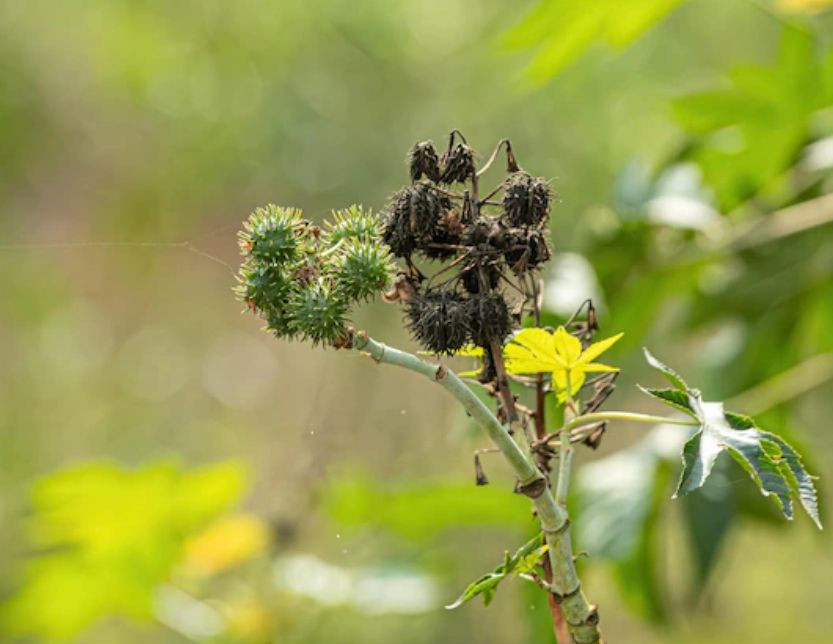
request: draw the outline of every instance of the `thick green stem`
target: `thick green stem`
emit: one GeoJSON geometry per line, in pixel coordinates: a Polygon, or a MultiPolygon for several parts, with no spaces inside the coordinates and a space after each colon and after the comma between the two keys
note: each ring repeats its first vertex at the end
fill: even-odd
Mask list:
{"type": "Polygon", "coordinates": [[[367,354],[377,362],[399,366],[421,374],[439,384],[455,397],[478,424],[485,430],[511,466],[519,481],[519,491],[530,497],[536,509],[538,518],[548,546],[548,555],[553,571],[553,591],[561,605],[574,643],[579,644],[600,642],[597,609],[587,603],[576,573],[569,531],[569,519],[565,506],[557,504],[551,492],[546,478],[516,443],[496,417],[458,376],[443,366],[426,362],[414,355],[387,346],[372,339],[362,332],[354,334],[353,347],[367,354]]]}
{"type": "MultiPolygon", "coordinates": [[[[550,553],[555,555],[553,560],[553,586],[561,597],[562,608],[567,620],[572,641],[576,643],[600,642],[600,633],[598,627],[599,616],[596,607],[589,604],[581,589],[581,585],[575,566],[571,535],[568,524],[564,529],[550,535],[546,535],[550,553]]],[[[569,431],[567,425],[575,411],[571,395],[571,385],[568,371],[566,387],[565,425],[560,432],[561,443],[560,447],[555,502],[562,511],[567,515],[567,499],[573,454],[574,450],[569,439],[569,431]]]]}

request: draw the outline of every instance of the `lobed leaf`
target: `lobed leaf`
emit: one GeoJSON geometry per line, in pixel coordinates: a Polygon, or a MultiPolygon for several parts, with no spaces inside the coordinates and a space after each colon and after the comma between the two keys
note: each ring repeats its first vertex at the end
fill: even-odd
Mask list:
{"type": "Polygon", "coordinates": [[[690,405],[688,397],[685,393],[677,389],[665,388],[666,389],[646,388],[638,385],[640,390],[649,395],[658,399],[666,404],[675,408],[693,417],[696,417],[690,405]]]}
{"type": "Polygon", "coordinates": [[[797,499],[813,522],[821,529],[817,494],[813,480],[804,467],[798,453],[779,436],[759,429],[751,417],[725,411],[722,403],[704,401],[699,391],[690,388],[678,374],[657,359],[645,348],[646,360],[674,385],[673,389],[641,389],[668,405],[693,417],[701,423],[699,429],[685,444],[682,451],[683,468],[674,498],[686,494],[703,486],[711,473],[718,456],[724,451],[747,472],[763,495],[771,498],[788,521],[793,519],[793,501],[797,499]]]}
{"type": "Polygon", "coordinates": [[[687,385],[680,375],[675,371],[657,359],[647,348],[643,347],[643,351],[648,364],[660,372],[665,378],[669,380],[674,387],[678,390],[685,392],[689,389],[687,385]]]}

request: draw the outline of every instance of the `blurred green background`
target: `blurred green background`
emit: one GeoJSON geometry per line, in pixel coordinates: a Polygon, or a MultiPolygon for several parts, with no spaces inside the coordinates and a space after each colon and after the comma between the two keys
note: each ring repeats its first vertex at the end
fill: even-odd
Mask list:
{"type": "MultiPolygon", "coordinates": [[[[653,382],[637,350],[645,343],[715,399],[728,399],[801,447],[820,480],[824,511],[833,478],[833,330],[833,17],[827,0],[620,0],[521,2],[486,0],[213,2],[8,0],[0,9],[0,641],[305,643],[552,642],[545,603],[536,589],[505,583],[488,610],[474,603],[452,612],[443,610],[469,580],[489,570],[535,530],[526,502],[511,494],[511,476],[498,462],[485,461],[493,485],[475,489],[470,453],[486,443],[441,391],[407,373],[373,366],[360,357],[276,342],[233,299],[237,227],[252,208],[266,202],[302,207],[313,220],[354,202],[376,209],[407,179],[403,156],[413,142],[460,128],[485,159],[498,139],[509,136],[524,168],[552,179],[560,199],[553,212],[554,259],[544,305],[555,322],[591,295],[599,308],[603,335],[627,332],[609,359],[624,369],[612,407],[659,412],[633,385],[653,382]]],[[[601,608],[603,629],[612,642],[833,642],[833,549],[802,515],[791,525],[780,520],[738,469],[724,467],[701,494],[671,503],[678,434],[618,425],[596,453],[581,453],[576,502],[586,592],[601,608]]],[[[396,307],[374,302],[355,321],[386,342],[411,348],[396,307]]]]}

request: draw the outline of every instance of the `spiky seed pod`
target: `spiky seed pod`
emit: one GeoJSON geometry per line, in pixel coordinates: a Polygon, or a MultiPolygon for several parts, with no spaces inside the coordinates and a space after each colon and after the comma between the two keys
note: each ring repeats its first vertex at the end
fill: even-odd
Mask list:
{"type": "Polygon", "coordinates": [[[505,189],[502,201],[507,224],[511,226],[536,226],[545,221],[548,215],[550,196],[550,188],[548,182],[541,178],[534,178],[526,172],[518,171],[509,176],[505,183],[505,189]]]}
{"type": "Polygon", "coordinates": [[[474,222],[467,226],[462,235],[461,240],[462,244],[468,246],[477,246],[489,243],[493,228],[493,223],[483,219],[474,222]]]}
{"type": "Polygon", "coordinates": [[[393,254],[398,257],[409,257],[413,252],[417,244],[417,236],[411,229],[410,223],[411,219],[411,200],[414,190],[411,186],[406,186],[399,190],[390,197],[387,207],[387,213],[384,219],[382,239],[390,248],[393,254]]]}
{"type": "Polygon", "coordinates": [[[471,341],[475,344],[482,347],[489,347],[493,340],[501,342],[508,336],[512,329],[512,320],[504,297],[499,293],[473,295],[466,301],[466,316],[470,332],[471,341]]]}
{"type": "Polygon", "coordinates": [[[439,183],[446,184],[450,184],[458,182],[462,183],[470,179],[476,172],[474,156],[474,150],[464,143],[457,143],[456,145],[445,152],[442,156],[440,162],[440,172],[439,183]]]}
{"type": "Polygon", "coordinates": [[[283,301],[278,305],[261,311],[261,315],[265,319],[267,328],[270,331],[278,338],[293,339],[297,336],[297,331],[287,301],[283,301]]]}
{"type": "Polygon", "coordinates": [[[267,311],[281,304],[288,296],[292,288],[292,282],[284,267],[273,264],[265,264],[261,262],[246,262],[240,268],[238,275],[239,284],[235,289],[238,298],[246,303],[253,312],[267,311]]]}
{"type": "Polygon", "coordinates": [[[415,144],[408,153],[408,161],[410,172],[411,181],[415,182],[424,177],[434,182],[438,181],[440,176],[439,161],[436,150],[432,141],[426,140],[415,144]]]}
{"type": "Polygon", "coordinates": [[[547,230],[543,229],[511,229],[506,236],[506,250],[504,256],[506,262],[515,273],[522,273],[536,268],[550,259],[551,253],[547,230]]]}
{"type": "Polygon", "coordinates": [[[469,337],[466,315],[466,303],[460,294],[452,291],[434,291],[413,297],[407,304],[406,313],[408,326],[415,339],[426,349],[436,354],[449,354],[462,348],[466,343],[469,337]]]}
{"type": "Polygon", "coordinates": [[[419,252],[427,258],[441,260],[447,259],[455,255],[459,251],[453,247],[458,245],[460,241],[459,237],[447,233],[443,228],[439,228],[435,233],[430,240],[421,245],[419,252]]]}
{"type": "Polygon", "coordinates": [[[345,239],[332,260],[331,268],[333,272],[336,289],[349,301],[355,301],[367,299],[384,289],[392,277],[395,268],[387,248],[369,241],[360,241],[353,239],[345,239]]]}
{"type": "Polygon", "coordinates": [[[306,340],[311,340],[314,345],[320,343],[330,344],[338,338],[344,332],[347,325],[347,303],[341,294],[323,282],[319,281],[307,285],[294,291],[288,303],[286,312],[290,318],[289,326],[292,332],[306,340]]]}
{"type": "Polygon", "coordinates": [[[291,208],[283,208],[270,204],[264,207],[257,208],[244,223],[244,228],[238,236],[243,255],[262,262],[277,264],[284,264],[291,261],[297,257],[300,245],[299,237],[305,232],[300,210],[291,208]]]}
{"type": "Polygon", "coordinates": [[[421,181],[413,186],[410,202],[409,226],[421,244],[428,242],[438,233],[444,213],[452,209],[452,204],[450,199],[439,191],[427,181],[421,181]]]}
{"type": "Polygon", "coordinates": [[[364,210],[361,206],[353,205],[348,208],[337,211],[333,211],[331,220],[325,222],[322,243],[328,246],[334,246],[343,239],[353,239],[363,241],[370,241],[378,238],[381,232],[380,218],[370,210],[364,210]]]}
{"type": "Polygon", "coordinates": [[[440,233],[439,228],[442,215],[452,208],[451,201],[428,182],[423,180],[411,186],[405,186],[395,193],[389,201],[382,237],[384,242],[390,247],[394,255],[400,257],[410,256],[416,249],[424,249],[432,240],[434,236],[440,233]]]}
{"type": "MultiPolygon", "coordinates": [[[[471,267],[464,268],[460,273],[462,285],[467,292],[472,294],[476,294],[482,291],[482,283],[479,266],[476,264],[471,267]]],[[[497,287],[500,279],[500,270],[493,262],[482,265],[485,273],[486,291],[487,292],[497,287]]]]}
{"type": "Polygon", "coordinates": [[[460,211],[452,208],[445,211],[440,217],[433,231],[430,239],[419,246],[419,253],[430,259],[446,259],[458,254],[462,235],[464,228],[460,220],[460,211]]]}

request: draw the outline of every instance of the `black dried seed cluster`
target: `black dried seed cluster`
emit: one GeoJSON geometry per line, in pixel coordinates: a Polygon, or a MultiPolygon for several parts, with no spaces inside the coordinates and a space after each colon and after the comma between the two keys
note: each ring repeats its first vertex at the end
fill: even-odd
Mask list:
{"type": "Polygon", "coordinates": [[[390,248],[393,255],[404,260],[407,270],[400,273],[400,281],[408,283],[407,295],[395,294],[387,299],[403,301],[408,327],[416,340],[426,349],[436,353],[452,353],[470,343],[487,349],[487,364],[493,343],[502,343],[517,323],[517,314],[529,296],[527,275],[549,260],[551,254],[548,230],[551,195],[549,183],[520,169],[509,144],[505,141],[507,157],[507,175],[496,188],[481,198],[474,151],[458,131],[450,133],[447,148],[439,156],[432,141],[418,142],[407,154],[411,184],[401,188],[390,197],[383,219],[382,239],[390,248]],[[416,264],[420,259],[442,261],[445,265],[427,277],[416,264]],[[453,186],[462,184],[462,192],[452,192],[453,186]],[[502,198],[493,197],[502,191],[502,198]]]}

